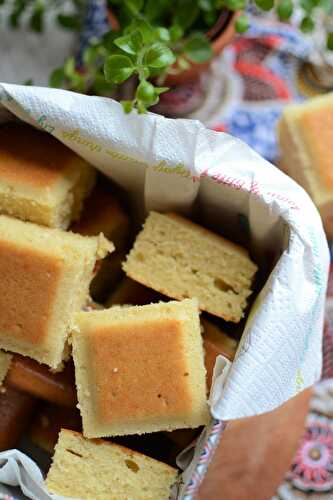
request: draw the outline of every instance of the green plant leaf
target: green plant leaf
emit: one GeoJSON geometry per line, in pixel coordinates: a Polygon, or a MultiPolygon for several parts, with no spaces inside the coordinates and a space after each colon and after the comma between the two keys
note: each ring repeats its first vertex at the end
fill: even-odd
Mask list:
{"type": "Polygon", "coordinates": [[[74,14],[58,14],[57,17],[57,21],[59,25],[66,29],[73,30],[79,30],[81,26],[81,24],[80,20],[78,16],[74,14]]]}
{"type": "Polygon", "coordinates": [[[247,18],[246,14],[241,14],[236,20],[235,22],[235,26],[236,32],[241,34],[246,32],[249,28],[249,24],[250,25],[248,17],[247,18]]]}
{"type": "Polygon", "coordinates": [[[318,6],[326,12],[330,14],[332,14],[333,12],[333,4],[332,0],[320,0],[318,6]]]}
{"type": "Polygon", "coordinates": [[[140,31],[143,41],[144,45],[152,43],[158,39],[156,31],[148,22],[143,19],[139,19],[141,20],[135,20],[130,31],[134,31],[132,30],[137,29],[140,31]]]}
{"type": "Polygon", "coordinates": [[[198,17],[200,12],[199,7],[193,0],[183,0],[177,3],[177,5],[175,9],[175,13],[173,18],[172,23],[181,26],[185,30],[192,26],[198,17]]]}
{"type": "Polygon", "coordinates": [[[302,20],[300,26],[301,31],[304,33],[311,33],[313,30],[315,25],[313,20],[311,17],[307,16],[305,16],[302,20]]]}
{"type": "Polygon", "coordinates": [[[114,89],[114,85],[108,82],[106,82],[104,74],[100,73],[97,73],[91,89],[92,92],[98,95],[106,96],[110,94],[114,89]]]}
{"type": "Polygon", "coordinates": [[[99,56],[98,49],[98,47],[96,46],[90,46],[86,48],[83,53],[83,62],[85,66],[91,66],[95,63],[99,56]]]}
{"type": "Polygon", "coordinates": [[[104,66],[104,72],[106,80],[112,83],[119,84],[123,82],[129,78],[134,72],[135,68],[130,58],[126,56],[120,55],[112,55],[107,57],[104,66]]]}
{"type": "Polygon", "coordinates": [[[165,17],[167,13],[170,9],[170,0],[147,0],[144,11],[145,15],[148,20],[148,21],[156,23],[163,19],[165,19],[165,17]]]}
{"type": "Polygon", "coordinates": [[[35,83],[33,83],[33,79],[31,77],[30,79],[26,79],[23,83],[23,85],[27,86],[31,86],[35,83]]]}
{"type": "Polygon", "coordinates": [[[10,27],[14,29],[18,28],[20,23],[21,17],[25,9],[26,5],[26,4],[25,0],[15,0],[13,8],[9,17],[8,20],[10,27]]]}
{"type": "MultiPolygon", "coordinates": [[[[232,11],[236,11],[244,9],[246,5],[246,0],[225,0],[225,5],[228,9],[232,11]]],[[[264,1],[266,0],[261,0],[264,1]]]]}
{"type": "Polygon", "coordinates": [[[155,87],[155,93],[156,95],[160,95],[160,94],[168,91],[169,89],[169,87],[155,87]]]}
{"type": "Polygon", "coordinates": [[[217,20],[217,16],[216,12],[212,12],[214,11],[210,12],[204,12],[204,13],[203,17],[205,22],[207,26],[213,26],[217,20]]]}
{"type": "Polygon", "coordinates": [[[333,32],[331,32],[327,34],[327,41],[326,43],[327,49],[333,51],[333,32]]]}
{"type": "Polygon", "coordinates": [[[43,24],[44,16],[44,6],[40,5],[37,5],[34,9],[30,18],[29,24],[32,31],[37,32],[35,33],[40,33],[43,31],[43,27],[44,23],[43,24]]]}
{"type": "Polygon", "coordinates": [[[209,12],[213,10],[215,10],[213,2],[210,0],[199,0],[198,3],[199,6],[201,10],[205,12],[209,12]]]}
{"type": "Polygon", "coordinates": [[[144,3],[144,0],[123,0],[123,1],[126,6],[131,12],[135,13],[139,12],[142,8],[144,3]]]}
{"type": "Polygon", "coordinates": [[[136,93],[136,97],[139,101],[143,102],[146,106],[150,106],[153,102],[155,100],[156,96],[154,85],[153,85],[149,82],[145,80],[141,81],[137,88],[136,93]]]}
{"type": "Polygon", "coordinates": [[[198,63],[203,63],[211,59],[213,55],[212,49],[210,43],[204,35],[196,34],[189,39],[187,41],[184,46],[184,51],[187,57],[192,61],[198,63]]]}
{"type": "Polygon", "coordinates": [[[137,111],[138,109],[139,114],[145,114],[147,111],[145,104],[141,101],[138,101],[136,105],[137,111]]]}
{"type": "Polygon", "coordinates": [[[63,85],[65,78],[64,68],[56,68],[51,74],[49,78],[49,83],[50,87],[61,88],[63,85]]]}
{"type": "Polygon", "coordinates": [[[132,110],[134,105],[133,101],[127,100],[123,100],[119,102],[122,105],[123,109],[126,114],[130,113],[132,110]]]}
{"type": "Polygon", "coordinates": [[[279,18],[281,21],[285,21],[289,20],[293,12],[293,5],[292,0],[280,0],[276,10],[279,18]]]}
{"type": "Polygon", "coordinates": [[[147,67],[142,67],[144,68],[140,68],[140,77],[141,81],[143,79],[147,79],[150,75],[151,72],[149,68],[147,67]]]}
{"type": "Polygon", "coordinates": [[[144,78],[151,78],[152,78],[160,76],[165,72],[166,68],[147,68],[149,72],[149,75],[144,78]]]}
{"type": "Polygon", "coordinates": [[[186,60],[186,58],[179,56],[177,60],[177,64],[178,66],[181,70],[185,70],[189,69],[191,65],[190,64],[188,60],[186,60]]]}
{"type": "Polygon", "coordinates": [[[164,27],[157,27],[156,30],[157,35],[160,41],[165,42],[169,42],[170,40],[170,34],[168,29],[164,27]]]}
{"type": "Polygon", "coordinates": [[[105,49],[109,51],[113,51],[114,49],[114,40],[119,37],[119,33],[115,32],[117,31],[110,30],[104,34],[102,38],[101,43],[105,49]]]}
{"type": "Polygon", "coordinates": [[[120,37],[119,37],[114,40],[114,44],[119,48],[125,52],[129,54],[134,55],[139,51],[142,46],[143,42],[143,38],[141,32],[137,29],[130,34],[120,37]]]}
{"type": "Polygon", "coordinates": [[[309,14],[313,9],[315,6],[314,1],[312,0],[300,0],[300,5],[305,12],[309,14]]]}
{"type": "Polygon", "coordinates": [[[148,66],[154,68],[164,68],[171,65],[175,62],[175,57],[171,50],[167,46],[162,43],[157,42],[150,47],[146,53],[144,59],[144,63],[148,66]]]}
{"type": "Polygon", "coordinates": [[[65,77],[70,79],[75,73],[75,61],[74,57],[71,57],[67,59],[64,66],[64,73],[65,77]]]}
{"type": "Polygon", "coordinates": [[[76,72],[76,73],[73,74],[69,80],[70,84],[70,88],[78,92],[85,92],[86,88],[85,84],[85,80],[83,76],[76,72]]]}
{"type": "Polygon", "coordinates": [[[255,0],[256,5],[262,10],[264,11],[268,11],[272,9],[274,5],[274,0],[255,0]]]}
{"type": "Polygon", "coordinates": [[[16,12],[12,12],[9,17],[8,20],[8,22],[11,28],[14,29],[18,28],[19,24],[19,17],[16,12]]]}
{"type": "Polygon", "coordinates": [[[178,25],[172,25],[169,30],[170,37],[173,42],[177,41],[183,36],[184,30],[178,25]]]}

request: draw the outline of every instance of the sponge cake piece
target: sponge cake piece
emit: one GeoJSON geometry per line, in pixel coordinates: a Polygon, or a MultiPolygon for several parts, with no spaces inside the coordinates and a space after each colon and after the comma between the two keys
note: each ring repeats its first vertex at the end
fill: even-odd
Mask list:
{"type": "Polygon", "coordinates": [[[87,440],[79,433],[63,429],[60,433],[52,464],[46,480],[46,485],[50,492],[63,496],[85,500],[169,500],[171,492],[171,487],[176,481],[178,475],[177,470],[165,464],[124,447],[102,440],[87,440]]]}
{"type": "Polygon", "coordinates": [[[0,213],[7,214],[25,220],[48,226],[66,229],[72,221],[79,217],[84,199],[93,187],[95,180],[95,170],[81,158],[50,135],[21,123],[9,123],[0,127],[0,213]]]}
{"type": "Polygon", "coordinates": [[[229,321],[239,322],[247,305],[247,299],[251,292],[251,285],[257,267],[250,259],[246,250],[176,214],[163,214],[151,212],[146,221],[143,229],[137,237],[133,248],[129,254],[123,268],[127,275],[134,280],[163,294],[173,298],[180,299],[188,297],[196,297],[199,301],[199,308],[229,321]]]}
{"type": "Polygon", "coordinates": [[[283,170],[300,184],[310,195],[321,214],[326,231],[329,238],[333,237],[333,167],[332,152],[333,130],[333,92],[322,96],[318,96],[300,104],[289,105],[284,110],[278,126],[278,134],[281,157],[280,162],[283,166],[283,170]]]}
{"type": "Polygon", "coordinates": [[[209,415],[206,399],[206,388],[204,360],[197,301],[188,299],[181,302],[158,303],[143,306],[113,307],[103,311],[83,312],[76,315],[72,341],[78,399],[83,422],[83,432],[86,437],[97,437],[136,434],[190,427],[194,428],[208,423],[209,415]]]}
{"type": "Polygon", "coordinates": [[[0,348],[28,356],[55,369],[61,364],[73,314],[81,309],[86,303],[96,261],[114,249],[113,245],[101,235],[97,237],[85,237],[56,229],[47,228],[2,215],[0,215],[0,348]]]}

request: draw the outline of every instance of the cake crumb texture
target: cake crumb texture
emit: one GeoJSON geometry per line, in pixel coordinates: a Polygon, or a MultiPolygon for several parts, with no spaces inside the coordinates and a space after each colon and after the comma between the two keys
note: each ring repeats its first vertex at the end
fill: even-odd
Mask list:
{"type": "Polygon", "coordinates": [[[206,375],[198,309],[196,300],[187,299],[180,302],[159,303],[142,306],[112,307],[103,311],[82,312],[76,315],[75,328],[72,334],[73,355],[78,396],[83,423],[83,433],[87,438],[137,434],[205,425],[209,420],[209,413],[206,398],[206,375]]]}
{"type": "Polygon", "coordinates": [[[51,227],[68,228],[71,222],[79,217],[84,200],[94,186],[96,175],[95,169],[70,149],[65,146],[51,135],[22,123],[13,122],[0,126],[0,213],[11,215],[20,219],[33,222],[51,227]]]}
{"type": "Polygon", "coordinates": [[[176,214],[162,214],[152,211],[146,220],[143,229],[137,237],[133,248],[129,254],[123,268],[127,275],[140,283],[172,298],[181,299],[189,297],[194,297],[198,299],[200,309],[207,311],[228,321],[239,322],[247,305],[247,299],[251,292],[251,286],[257,267],[250,259],[246,250],[176,214]]]}
{"type": "Polygon", "coordinates": [[[65,353],[65,345],[74,313],[81,310],[86,303],[89,295],[89,287],[97,260],[113,250],[113,245],[101,235],[94,237],[86,237],[57,229],[48,228],[0,214],[0,348],[30,357],[55,369],[61,364],[65,353]]]}
{"type": "Polygon", "coordinates": [[[63,429],[60,433],[58,442],[56,446],[52,464],[46,480],[46,485],[50,492],[68,497],[86,500],[169,500],[172,485],[177,481],[177,470],[165,464],[124,447],[101,440],[87,440],[79,433],[63,429]]]}

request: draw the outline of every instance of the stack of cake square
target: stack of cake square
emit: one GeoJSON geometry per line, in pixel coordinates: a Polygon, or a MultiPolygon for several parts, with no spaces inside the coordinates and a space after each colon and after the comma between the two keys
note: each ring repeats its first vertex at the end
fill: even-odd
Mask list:
{"type": "Polygon", "coordinates": [[[178,429],[201,429],[210,419],[207,397],[216,355],[223,354],[233,359],[238,342],[222,332],[218,322],[238,323],[244,317],[257,267],[243,248],[177,214],[150,213],[129,252],[130,221],[127,215],[105,185],[99,181],[93,192],[96,174],[93,168],[49,135],[22,124],[13,123],[0,127],[0,346],[0,376],[16,382],[20,388],[54,402],[60,400],[42,392],[55,375],[49,374],[43,388],[34,392],[33,383],[22,384],[11,367],[12,353],[26,356],[55,370],[61,370],[65,361],[73,357],[78,404],[82,419],[82,434],[65,429],[61,431],[47,482],[49,490],[56,494],[85,499],[167,499],[178,476],[177,469],[128,448],[95,438],[117,438],[163,432],[169,434],[178,429]],[[90,302],[89,289],[97,299],[105,302],[106,308],[90,302]],[[201,311],[207,316],[201,324],[201,311]],[[103,258],[102,267],[95,264],[103,258]],[[121,263],[126,276],[122,278],[121,263]]]}
{"type": "Polygon", "coordinates": [[[0,214],[0,336],[0,348],[25,355],[58,370],[66,356],[66,344],[74,314],[85,305],[89,295],[89,288],[96,262],[114,249],[113,244],[105,239],[102,234],[96,237],[85,237],[64,230],[80,213],[83,201],[93,187],[95,176],[94,169],[50,136],[26,126],[14,123],[0,127],[0,214]]]}

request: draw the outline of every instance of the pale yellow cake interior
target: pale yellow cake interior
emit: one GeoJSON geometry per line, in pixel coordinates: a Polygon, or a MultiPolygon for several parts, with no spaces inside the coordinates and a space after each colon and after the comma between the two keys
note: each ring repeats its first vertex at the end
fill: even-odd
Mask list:
{"type": "Polygon", "coordinates": [[[0,348],[26,355],[53,368],[57,368],[61,361],[73,314],[82,308],[87,300],[94,267],[97,260],[113,249],[113,245],[102,236],[96,237],[85,237],[57,229],[53,229],[22,221],[0,214],[0,348]]]}
{"type": "Polygon", "coordinates": [[[171,488],[177,479],[177,470],[165,464],[124,447],[101,440],[87,440],[81,434],[63,429],[60,434],[56,447],[52,465],[47,475],[46,484],[50,492],[72,498],[86,500],[168,500],[171,493],[171,488]]]}
{"type": "Polygon", "coordinates": [[[72,336],[73,355],[79,404],[83,422],[83,434],[88,437],[99,437],[143,433],[204,425],[209,418],[206,396],[206,386],[203,350],[197,301],[188,299],[180,302],[157,303],[143,306],[115,307],[103,311],[85,312],[76,314],[75,327],[72,336]]]}
{"type": "Polygon", "coordinates": [[[95,182],[96,174],[94,168],[68,148],[49,134],[40,131],[22,123],[10,123],[0,126],[0,213],[8,214],[21,219],[52,227],[67,228],[71,222],[79,217],[84,199],[90,192],[95,182]]]}
{"type": "Polygon", "coordinates": [[[278,133],[282,163],[287,173],[306,189],[319,209],[326,204],[333,201],[332,155],[330,154],[333,138],[333,93],[322,96],[318,96],[300,105],[292,105],[285,108],[278,126],[278,133]]]}
{"type": "Polygon", "coordinates": [[[129,277],[172,298],[181,299],[188,297],[197,297],[200,309],[207,311],[228,321],[238,322],[243,317],[248,297],[251,293],[251,286],[257,267],[250,259],[246,251],[240,247],[178,215],[151,212],[146,221],[143,229],[137,237],[134,246],[128,256],[123,268],[129,277]]]}

